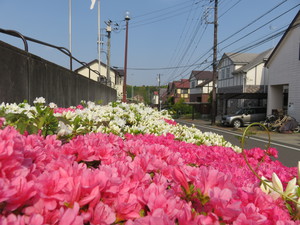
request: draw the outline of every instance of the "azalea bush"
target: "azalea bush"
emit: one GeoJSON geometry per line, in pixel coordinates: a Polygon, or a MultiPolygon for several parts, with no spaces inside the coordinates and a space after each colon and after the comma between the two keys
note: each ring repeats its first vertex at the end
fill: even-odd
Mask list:
{"type": "MultiPolygon", "coordinates": [[[[264,150],[256,148],[238,153],[231,147],[186,142],[177,137],[178,133],[124,133],[127,125],[121,126],[120,134],[100,132],[101,128],[112,129],[101,120],[95,121],[98,106],[81,106],[64,109],[51,105],[53,114],[42,106],[40,114],[33,107],[25,104],[21,110],[19,105],[14,108],[10,105],[3,104],[0,125],[0,224],[121,224],[129,225],[152,224],[260,224],[300,224],[299,206],[295,202],[299,201],[299,169],[285,167],[278,161],[273,161],[270,157],[277,157],[277,151],[273,149],[264,150]],[[40,127],[36,133],[34,129],[20,129],[15,119],[7,120],[9,112],[18,117],[24,113],[29,118],[18,120],[30,127],[40,127]],[[36,118],[52,117],[51,123],[45,118],[43,124],[47,125],[47,135],[43,126],[39,126],[36,118]],[[89,114],[84,114],[87,109],[91,110],[89,114]],[[256,172],[250,171],[249,166],[256,172]]],[[[132,111],[145,107],[143,113],[133,112],[145,119],[143,115],[147,112],[157,114],[156,120],[161,120],[160,124],[166,127],[177,127],[183,131],[189,130],[175,123],[167,114],[160,114],[144,106],[117,104],[104,107],[117,110],[120,114],[112,113],[123,120],[123,113],[129,119],[132,111]],[[126,107],[129,112],[121,108],[126,107]]],[[[97,116],[108,115],[108,111],[97,116]]],[[[41,107],[44,102],[36,102],[41,107]]],[[[155,125],[160,123],[154,120],[155,125]]]]}
{"type": "Polygon", "coordinates": [[[45,103],[45,99],[41,98],[37,98],[32,106],[26,103],[18,104],[8,104],[2,103],[0,106],[0,117],[6,117],[6,125],[12,125],[20,129],[21,133],[25,131],[31,134],[36,133],[38,130],[44,134],[57,134],[62,137],[70,139],[78,135],[94,132],[108,133],[112,133],[122,137],[126,134],[146,134],[165,135],[169,133],[173,134],[177,140],[193,143],[199,145],[203,144],[208,145],[214,145],[228,147],[232,147],[236,152],[241,152],[241,147],[233,145],[229,142],[225,140],[223,136],[210,132],[202,132],[196,128],[178,124],[174,121],[168,111],[158,111],[142,104],[128,104],[115,102],[104,106],[95,104],[94,102],[84,102],[76,107],[62,108],[58,108],[54,103],[50,103],[48,107],[45,103]]]}

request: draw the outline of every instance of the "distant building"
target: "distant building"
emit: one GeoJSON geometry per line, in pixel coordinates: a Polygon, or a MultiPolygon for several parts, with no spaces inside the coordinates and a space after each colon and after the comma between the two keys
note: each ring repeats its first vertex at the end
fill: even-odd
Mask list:
{"type": "Polygon", "coordinates": [[[152,105],[156,107],[159,105],[159,92],[158,91],[154,91],[153,94],[151,102],[152,105]]]}
{"type": "Polygon", "coordinates": [[[165,99],[166,90],[168,89],[164,88],[160,88],[159,91],[154,91],[152,96],[151,103],[152,107],[154,107],[158,109],[161,109],[162,108],[166,98],[165,99]]]}
{"type": "Polygon", "coordinates": [[[174,81],[168,84],[167,93],[167,98],[172,98],[175,104],[176,103],[181,99],[184,99],[184,102],[189,102],[190,96],[190,84],[189,79],[182,79],[179,81],[174,81]]]}
{"type": "Polygon", "coordinates": [[[144,103],[145,101],[143,96],[139,95],[134,95],[132,99],[134,103],[135,102],[140,103],[144,103]]]}
{"type": "Polygon", "coordinates": [[[189,79],[190,83],[190,104],[194,107],[196,112],[198,112],[202,115],[209,115],[211,112],[210,93],[212,92],[213,84],[213,73],[210,71],[192,71],[189,79]]]}
{"type": "Polygon", "coordinates": [[[101,75],[99,76],[100,75],[94,71],[98,71],[98,60],[93,60],[85,66],[81,66],[81,67],[75,70],[75,72],[91,79],[102,83],[115,89],[116,89],[117,93],[117,100],[121,100],[123,96],[123,87],[124,71],[122,70],[118,70],[111,68],[108,70],[107,66],[105,63],[101,62],[101,75]]]}
{"type": "Polygon", "coordinates": [[[249,53],[224,53],[218,65],[218,80],[217,82],[218,114],[225,114],[234,113],[238,108],[256,106],[266,106],[267,92],[267,87],[268,83],[266,70],[264,65],[273,50],[269,49],[259,54],[249,53]]]}

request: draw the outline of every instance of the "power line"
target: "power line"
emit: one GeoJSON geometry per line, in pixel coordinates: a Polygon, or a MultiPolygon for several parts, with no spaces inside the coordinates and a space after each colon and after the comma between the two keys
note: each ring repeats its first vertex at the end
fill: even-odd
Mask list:
{"type": "Polygon", "coordinates": [[[223,16],[228,12],[231,10],[242,1],[240,0],[238,0],[238,1],[223,13],[217,18],[219,19],[223,16]]]}
{"type": "MultiPolygon", "coordinates": [[[[188,41],[181,42],[180,48],[183,48],[183,44],[187,43],[184,49],[182,49],[181,54],[176,55],[172,56],[174,58],[173,62],[177,62],[174,66],[155,68],[127,68],[133,70],[176,70],[172,72],[173,79],[182,76],[193,67],[197,68],[204,65],[209,64],[206,68],[211,67],[212,63],[208,60],[213,54],[209,54],[213,48],[209,48],[207,52],[203,54],[193,63],[185,63],[186,61],[185,59],[187,55],[189,55],[188,62],[190,62],[193,55],[195,51],[195,47],[192,52],[188,51],[192,48],[191,47],[195,42],[198,33],[195,34],[195,29],[193,29],[193,32],[186,32],[184,38],[187,39],[188,33],[192,34],[189,37],[188,41]],[[178,69],[184,69],[178,75],[174,76],[178,71],[178,69]],[[198,62],[205,57],[207,58],[200,63],[198,62]],[[182,59],[178,61],[174,59],[177,58],[182,59]]],[[[252,25],[256,22],[263,18],[267,14],[273,11],[287,1],[287,0],[278,4],[271,9],[248,24],[242,28],[235,32],[225,39],[218,43],[219,46],[224,43],[231,38],[236,36],[244,30],[252,25]]],[[[282,16],[299,6],[300,4],[297,5],[285,12],[266,23],[240,38],[236,41],[232,42],[221,49],[221,51],[225,49],[248,36],[255,33],[260,29],[265,26],[278,19],[282,16]]],[[[247,51],[247,50],[255,48],[275,38],[280,36],[285,31],[280,31],[273,35],[258,41],[252,44],[240,48],[243,48],[239,52],[247,51]]],[[[220,16],[217,18],[220,18],[231,10],[236,5],[242,1],[239,0],[227,10],[220,16]]],[[[188,12],[188,18],[192,18],[190,13],[195,13],[198,11],[189,9],[188,12]]],[[[199,28],[199,20],[194,27],[199,28]]],[[[178,54],[180,52],[177,44],[176,50],[178,54]]],[[[180,40],[178,41],[182,40],[183,35],[183,31],[182,31],[180,40]]],[[[168,14],[167,16],[172,16],[172,14],[168,14]]],[[[192,23],[189,23],[191,28],[192,23]]],[[[202,39],[200,37],[199,41],[202,39]]],[[[171,12],[174,13],[174,10],[171,12]]],[[[198,7],[194,7],[195,9],[198,7]]]]}
{"type": "MultiPolygon", "coordinates": [[[[179,50],[178,49],[178,53],[177,58],[176,56],[173,61],[176,62],[176,68],[174,71],[169,71],[171,77],[172,75],[172,73],[177,73],[178,69],[176,69],[181,67],[179,66],[185,63],[187,65],[190,60],[189,60],[186,62],[184,61],[185,57],[189,52],[191,48],[193,43],[195,43],[195,39],[197,35],[197,34],[200,30],[200,28],[203,24],[203,18],[202,16],[201,20],[197,19],[195,20],[196,22],[194,25],[193,32],[190,32],[189,38],[187,41],[188,33],[189,32],[186,32],[185,39],[183,40],[179,50]],[[187,44],[183,45],[183,43],[185,43],[187,44]],[[180,52],[182,53],[179,54],[179,51],[180,52]]],[[[200,40],[204,34],[204,33],[201,35],[200,36],[200,40]]],[[[206,6],[203,5],[202,7],[208,7],[208,5],[206,6]]],[[[193,52],[194,52],[197,47],[195,47],[193,52]]],[[[200,16],[196,15],[197,18],[200,18],[198,17],[200,16]]],[[[199,40],[197,43],[198,43],[201,41],[199,40]]],[[[204,31],[206,30],[206,28],[205,27],[204,31]]]]}
{"type": "MultiPolygon", "coordinates": [[[[251,31],[237,40],[236,40],[233,42],[227,45],[220,50],[222,51],[233,44],[234,44],[243,39],[247,37],[260,29],[264,27],[270,23],[276,20],[287,13],[299,6],[300,4],[297,5],[293,7],[276,17],[264,24],[252,31],[251,31]]],[[[223,41],[218,44],[220,44],[225,41],[223,41]]]]}
{"type": "Polygon", "coordinates": [[[273,11],[281,5],[285,3],[288,0],[284,0],[284,1],[280,3],[271,9],[264,13],[262,15],[255,19],[245,26],[237,31],[226,38],[219,43],[220,44],[226,41],[237,34],[244,30],[262,18],[267,15],[271,12],[273,11]]]}

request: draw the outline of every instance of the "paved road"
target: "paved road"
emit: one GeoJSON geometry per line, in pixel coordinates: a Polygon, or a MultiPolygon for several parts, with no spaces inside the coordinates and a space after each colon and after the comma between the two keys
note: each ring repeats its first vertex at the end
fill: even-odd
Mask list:
{"type": "MultiPolygon", "coordinates": [[[[278,160],[286,166],[291,167],[295,167],[298,165],[298,161],[300,161],[300,134],[287,134],[271,133],[271,138],[270,147],[276,148],[278,152],[278,160]]],[[[190,126],[193,124],[200,130],[203,132],[213,132],[222,135],[228,141],[237,146],[241,146],[241,138],[243,133],[239,130],[236,131],[232,128],[227,128],[215,126],[210,126],[210,121],[196,120],[177,120],[177,122],[190,126]]],[[[250,149],[256,147],[264,149],[269,145],[268,136],[266,132],[258,132],[245,139],[245,149],[250,149]]]]}

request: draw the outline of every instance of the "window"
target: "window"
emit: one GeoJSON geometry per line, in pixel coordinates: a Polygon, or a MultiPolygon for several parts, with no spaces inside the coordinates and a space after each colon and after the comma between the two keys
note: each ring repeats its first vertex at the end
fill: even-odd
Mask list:
{"type": "Polygon", "coordinates": [[[181,93],[183,94],[187,94],[188,93],[188,89],[181,89],[181,93]]]}
{"type": "Polygon", "coordinates": [[[180,94],[181,93],[181,89],[177,89],[177,94],[180,94]]]}
{"type": "Polygon", "coordinates": [[[226,68],[226,78],[229,78],[230,76],[230,68],[226,68]]]}
{"type": "Polygon", "coordinates": [[[191,84],[191,88],[195,88],[195,81],[192,81],[191,84]]]}
{"type": "Polygon", "coordinates": [[[225,77],[225,69],[222,69],[221,78],[222,79],[226,78],[225,77]]]}

